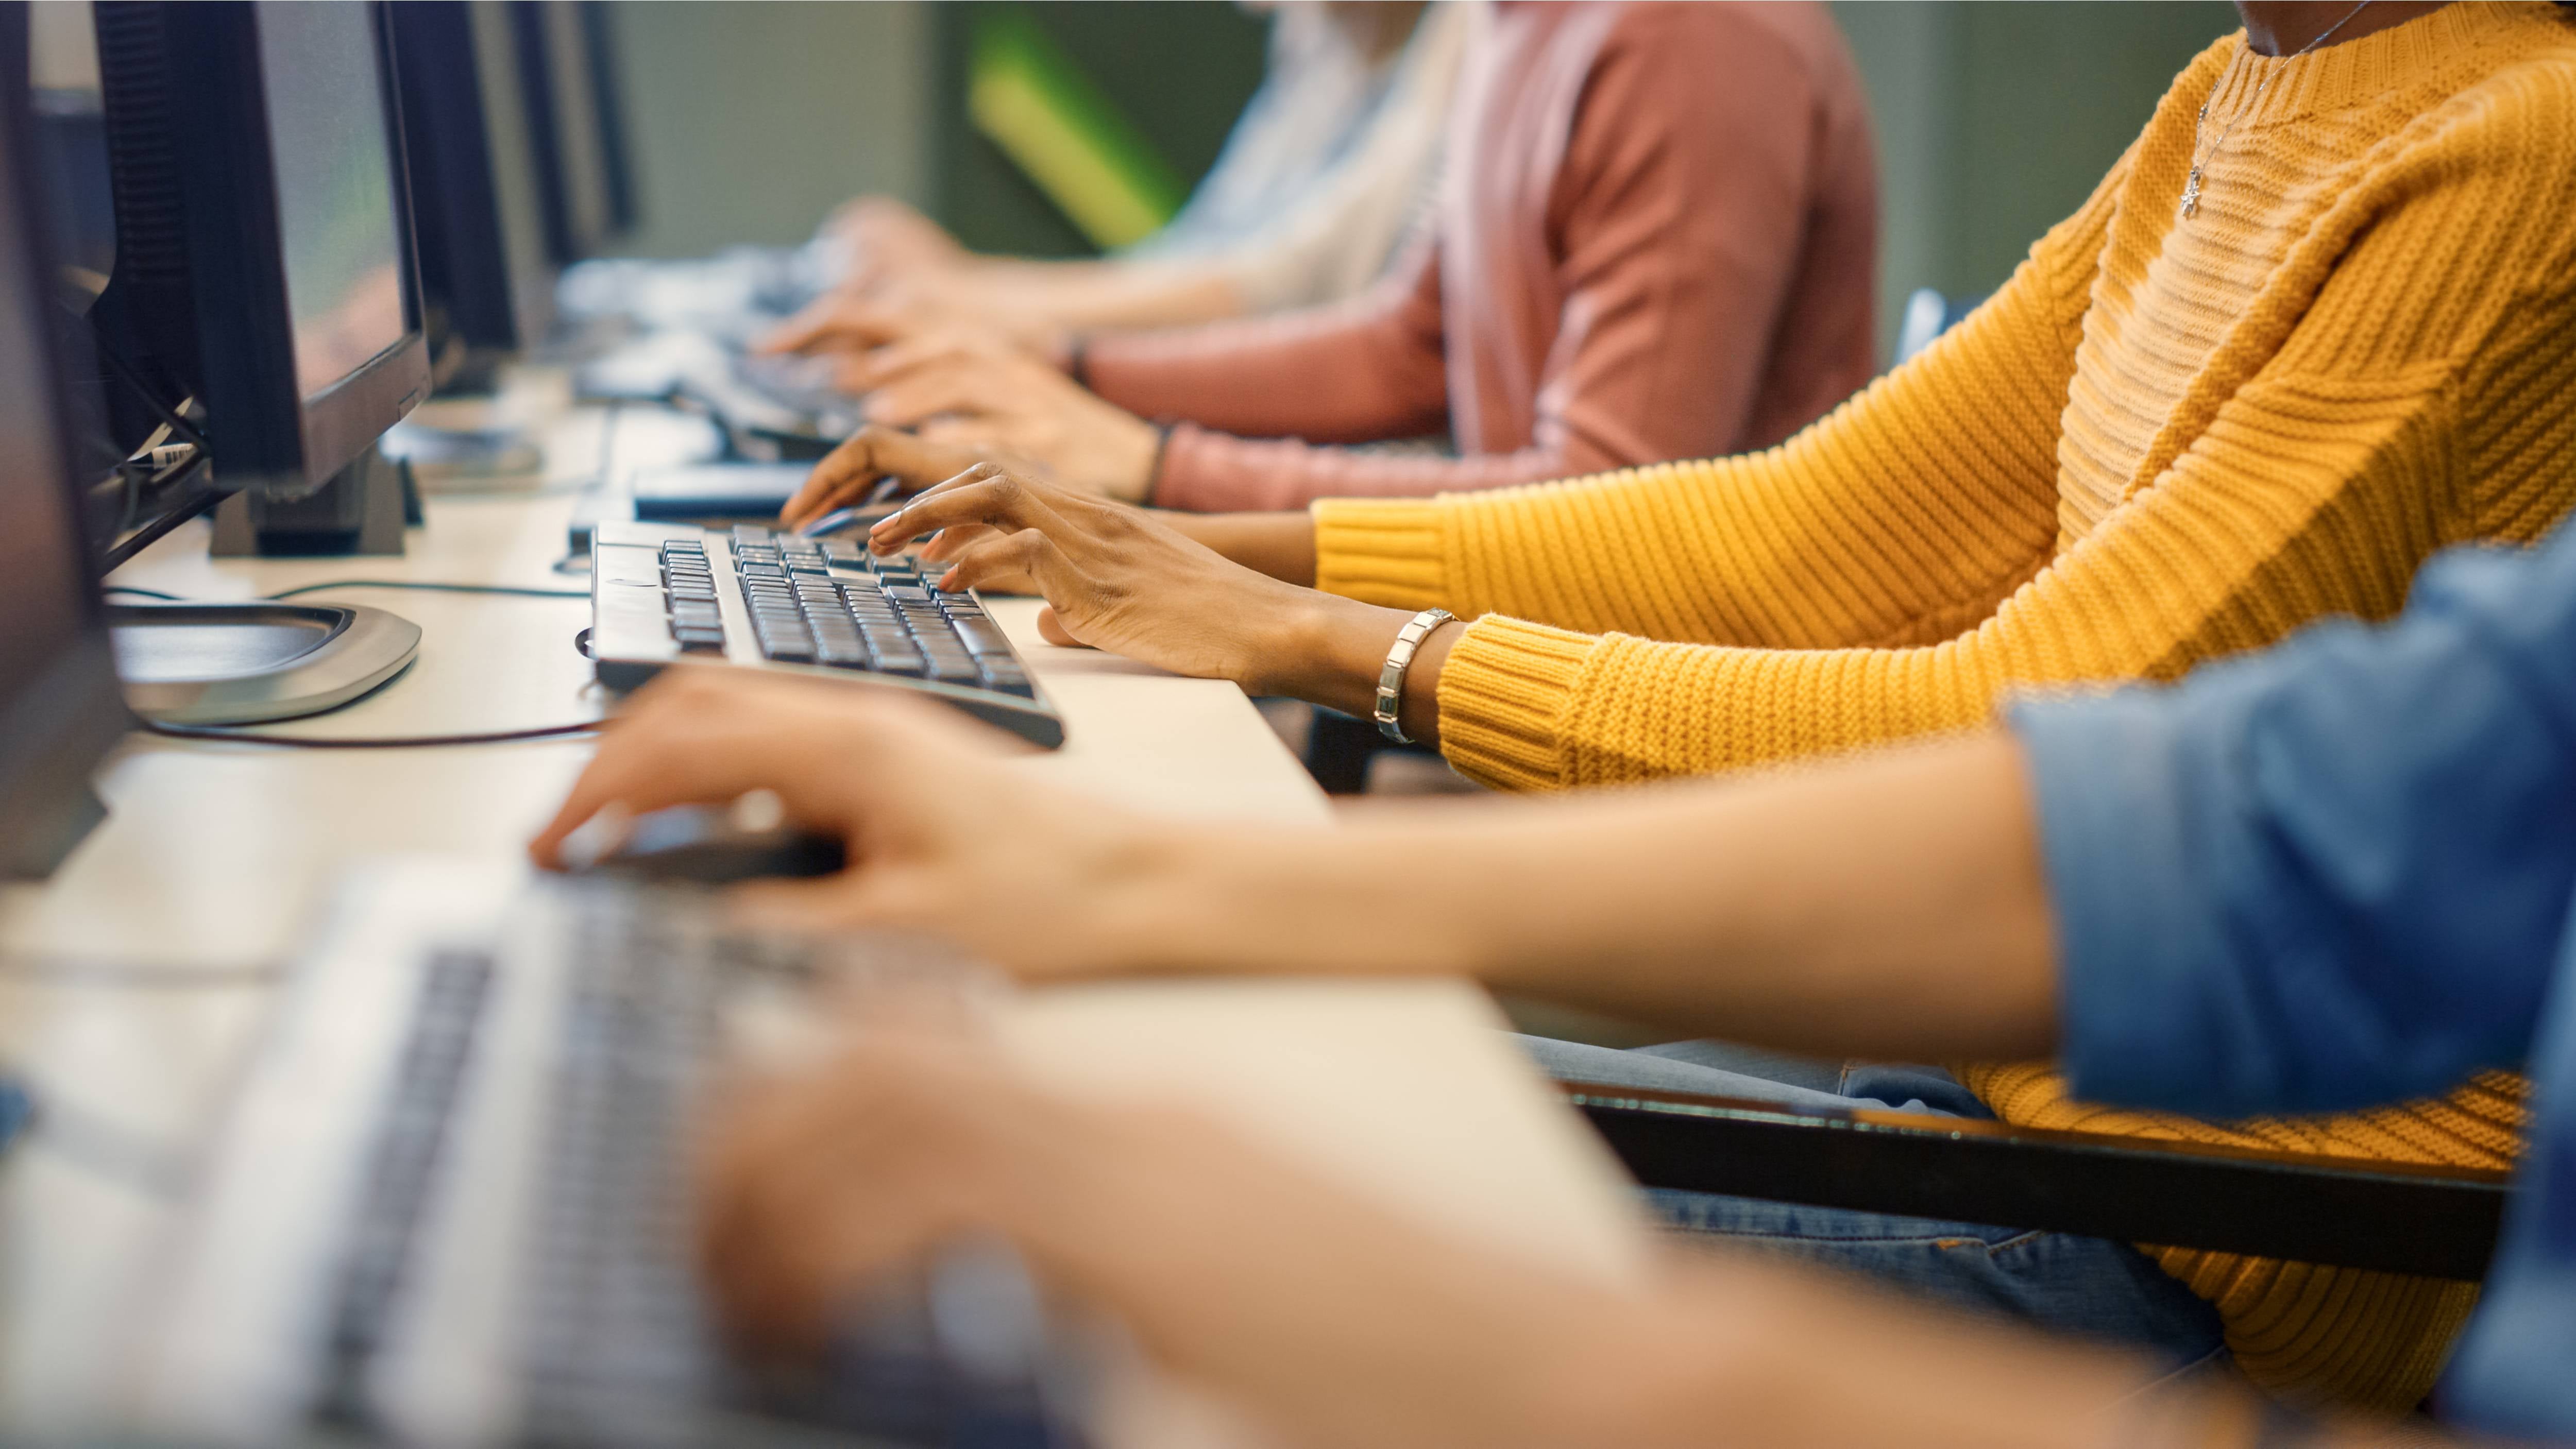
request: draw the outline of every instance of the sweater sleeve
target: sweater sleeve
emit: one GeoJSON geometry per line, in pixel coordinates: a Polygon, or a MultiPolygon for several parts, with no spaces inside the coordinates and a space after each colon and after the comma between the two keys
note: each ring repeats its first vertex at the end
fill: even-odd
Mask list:
{"type": "MultiPolygon", "coordinates": [[[[1948,531],[1956,547],[1993,562],[1964,508],[1926,518],[1919,498],[1890,498],[1865,455],[1832,459],[1831,485],[1864,499],[1882,526],[1780,547],[1761,531],[1704,560],[1754,559],[1761,587],[1808,602],[1804,611],[1754,608],[1737,579],[1714,565],[1696,577],[1725,579],[1700,644],[1581,633],[1499,618],[1472,625],[1449,658],[1440,689],[1444,745],[1461,771],[1499,786],[1542,788],[1727,770],[1974,725],[2012,683],[2175,677],[2205,659],[2266,644],[2306,621],[2340,612],[2381,619],[2397,611],[2416,567],[2441,546],[2474,538],[2531,541],[2557,519],[2572,493],[2565,452],[2533,441],[2576,432],[2576,362],[2563,343],[2576,327],[2568,225],[2487,225],[2493,243],[2461,256],[2460,217],[2515,214],[2502,204],[2529,173],[2506,165],[2431,165],[2400,179],[2428,204],[2353,211],[2345,249],[2319,248],[2297,260],[2321,277],[2306,309],[2260,320],[2287,331],[2250,377],[2187,402],[2207,415],[2168,425],[2176,452],[2099,526],[2032,574],[1982,618],[1924,608],[1919,631],[1866,639],[1867,626],[1904,619],[1905,609],[1870,606],[1891,595],[1929,602],[1919,580],[1940,549],[1888,550],[1886,519],[1948,531]]],[[[1778,484],[1777,464],[1760,464],[1702,485],[1724,495],[1778,484]]],[[[1596,570],[1605,535],[1598,522],[1556,535],[1596,570]]],[[[1615,534],[1652,553],[1650,513],[1630,507],[1615,534]]],[[[2019,515],[1981,525],[2025,545],[2031,522],[2019,515]]],[[[1445,554],[1476,556],[1479,541],[1444,528],[1445,554]]],[[[1579,630],[1624,624],[1558,617],[1579,630]]],[[[1918,373],[1951,365],[1935,351],[1918,373]]],[[[1498,606],[1462,590],[1471,610],[1498,606]]],[[[1992,342],[1970,335],[1959,356],[1992,342]]],[[[1640,488],[1615,478],[1591,489],[1640,488]]]]}
{"type": "Polygon", "coordinates": [[[1198,425],[1177,430],[1164,464],[1166,482],[1191,475],[1193,438],[1217,436],[1206,430],[1344,441],[1425,434],[1446,426],[1437,244],[1427,240],[1413,248],[1380,283],[1347,302],[1270,317],[1163,331],[1105,335],[1091,340],[1084,355],[1086,382],[1102,398],[1141,416],[1198,425]]]}
{"type": "MultiPolygon", "coordinates": [[[[1533,435],[1515,450],[1453,458],[1351,451],[1317,444],[1404,436],[1453,419],[1424,396],[1395,388],[1391,365],[1369,350],[1392,346],[1392,333],[1347,333],[1332,348],[1301,332],[1307,350],[1245,344],[1255,331],[1103,340],[1086,359],[1101,396],[1141,414],[1185,419],[1168,442],[1155,501],[1195,511],[1282,510],[1327,497],[1415,497],[1498,488],[1599,470],[1731,451],[1742,444],[1771,350],[1770,340],[1799,262],[1813,183],[1821,80],[1777,34],[1715,8],[1636,6],[1622,11],[1590,69],[1548,200],[1544,239],[1554,296],[1553,341],[1535,362],[1533,435]]],[[[1432,310],[1402,334],[1432,351],[1403,357],[1402,381],[1441,380],[1439,294],[1418,291],[1413,304],[1432,310]]]]}
{"type": "Polygon", "coordinates": [[[2097,253],[2122,165],[2087,205],[2041,240],[2003,288],[1929,348],[1784,444],[1758,454],[1656,466],[1535,487],[1417,501],[1328,499],[1313,505],[1319,588],[1391,607],[1519,616],[1586,633],[1621,631],[1674,641],[1786,648],[1873,645],[1944,636],[1971,625],[2044,564],[2056,536],[2056,442],[2091,272],[2077,260],[2097,253]]]}
{"type": "Polygon", "coordinates": [[[2129,509],[2018,587],[1984,622],[1947,640],[1896,647],[1772,648],[1662,643],[1615,633],[1590,637],[1503,618],[1478,621],[1451,653],[1439,687],[1443,736],[1459,769],[1491,783],[1522,788],[1598,784],[1745,767],[1976,725],[2008,683],[2175,677],[2197,660],[2265,643],[2302,620],[2336,612],[2383,618],[2396,609],[2414,565],[2446,539],[2459,489],[2450,446],[2455,422],[2447,378],[2430,372],[2391,394],[2330,389],[2311,379],[2275,378],[2240,392],[2205,437],[2129,509]],[[1578,638],[1581,658],[1568,669],[1560,659],[1578,638]]]}

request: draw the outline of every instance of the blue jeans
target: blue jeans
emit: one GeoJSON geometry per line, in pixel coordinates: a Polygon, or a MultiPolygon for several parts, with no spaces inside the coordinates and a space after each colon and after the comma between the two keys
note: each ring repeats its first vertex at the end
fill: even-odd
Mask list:
{"type": "MultiPolygon", "coordinates": [[[[2214,1309],[2128,1244],[2099,1239],[1662,1189],[1646,1190],[1651,1205],[1678,1230],[1860,1273],[1891,1287],[1952,1306],[2012,1319],[2054,1332],[2116,1343],[2157,1355],[2176,1372],[2225,1359],[2223,1328],[2214,1309]]],[[[1520,1041],[1554,1079],[1756,1099],[1792,1105],[1843,1107],[1858,1105],[1975,1118],[1993,1115],[1949,1073],[1931,1066],[1825,1062],[1697,1040],[1625,1051],[1524,1035],[1520,1041]]]]}

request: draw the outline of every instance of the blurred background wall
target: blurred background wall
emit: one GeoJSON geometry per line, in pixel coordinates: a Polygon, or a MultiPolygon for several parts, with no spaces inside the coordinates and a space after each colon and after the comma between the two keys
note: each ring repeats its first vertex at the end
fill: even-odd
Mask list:
{"type": "MultiPolygon", "coordinates": [[[[861,192],[884,191],[921,205],[977,247],[1054,255],[1080,254],[1081,237],[965,118],[967,45],[980,12],[1014,0],[816,4],[769,0],[626,0],[616,13],[645,219],[629,249],[641,255],[689,256],[737,242],[787,243],[805,236],[836,202],[861,192]]],[[[2135,134],[2181,64],[2236,24],[2231,6],[2211,0],[2110,4],[2073,0],[1843,0],[1833,5],[1871,90],[1882,165],[1881,323],[1884,343],[1904,295],[1920,285],[1968,296],[2000,284],[2037,234],[2072,210],[2135,134]]],[[[1192,180],[1207,167],[1262,67],[1262,22],[1225,0],[1096,0],[1023,9],[1103,89],[1178,173],[1192,180]]]]}

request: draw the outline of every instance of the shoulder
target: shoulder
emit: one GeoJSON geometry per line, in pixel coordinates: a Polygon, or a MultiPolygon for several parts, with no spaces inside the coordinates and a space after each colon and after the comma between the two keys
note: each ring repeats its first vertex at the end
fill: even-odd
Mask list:
{"type": "Polygon", "coordinates": [[[1841,33],[1826,6],[1813,0],[1687,0],[1683,3],[1623,3],[1607,19],[1600,49],[1602,59],[1630,59],[1666,71],[1686,70],[1705,82],[1740,72],[1786,65],[1806,73],[1849,62],[1841,33]]]}
{"type": "Polygon", "coordinates": [[[2441,224],[2470,255],[2489,254],[2501,262],[2519,252],[2536,265],[2556,272],[2576,262],[2576,15],[2561,25],[2549,26],[2517,55],[2476,75],[2430,105],[2385,148],[2372,169],[2381,171],[2393,202],[2431,202],[2424,220],[2441,224]]]}
{"type": "Polygon", "coordinates": [[[2482,43],[2462,54],[2428,83],[2409,122],[2392,138],[2399,153],[2430,152],[2481,163],[2481,169],[2556,173],[2561,181],[2576,179],[2576,8],[2547,5],[2498,7],[2507,15],[2487,22],[2482,43]]]}
{"type": "Polygon", "coordinates": [[[1777,3],[1635,3],[1586,8],[1569,24],[1590,24],[1597,38],[1586,83],[1586,105],[1674,117],[1745,114],[1757,108],[1770,113],[1786,106],[1810,114],[1819,109],[1865,112],[1864,88],[1840,30],[1824,6],[1809,0],[1781,0],[1777,3]]]}

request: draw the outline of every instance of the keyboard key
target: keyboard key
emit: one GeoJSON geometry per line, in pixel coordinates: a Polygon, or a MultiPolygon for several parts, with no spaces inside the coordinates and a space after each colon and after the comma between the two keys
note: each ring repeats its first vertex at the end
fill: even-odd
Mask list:
{"type": "Polygon", "coordinates": [[[907,641],[882,641],[874,636],[867,636],[865,642],[869,656],[869,668],[883,673],[920,678],[926,666],[926,659],[907,641]]]}
{"type": "Polygon", "coordinates": [[[980,674],[972,659],[962,652],[950,653],[924,650],[927,660],[924,676],[950,683],[972,685],[979,682],[980,674]]]}
{"type": "Polygon", "coordinates": [[[977,656],[997,655],[1007,658],[1010,653],[1008,642],[1000,628],[987,617],[974,616],[951,621],[954,632],[969,652],[977,656]]]}

